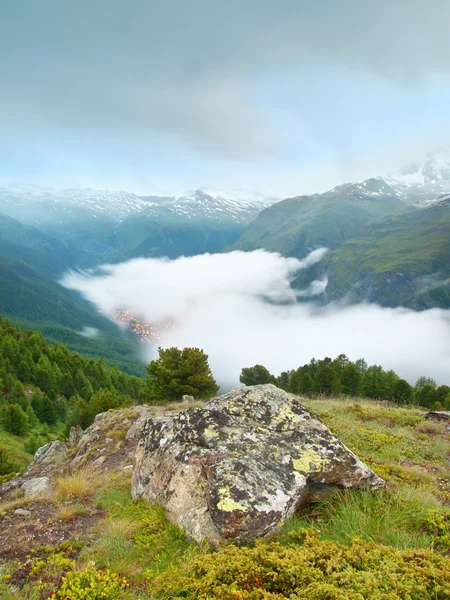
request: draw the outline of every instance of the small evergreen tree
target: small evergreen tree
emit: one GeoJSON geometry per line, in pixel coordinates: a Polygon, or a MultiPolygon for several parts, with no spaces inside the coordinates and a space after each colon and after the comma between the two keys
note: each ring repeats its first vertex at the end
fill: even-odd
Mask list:
{"type": "Polygon", "coordinates": [[[413,391],[412,387],[406,380],[402,379],[398,379],[395,383],[393,387],[392,395],[394,402],[405,403],[411,403],[413,396],[413,391]]]}
{"type": "Polygon", "coordinates": [[[241,374],[239,378],[240,382],[247,386],[271,383],[275,383],[275,377],[269,372],[267,368],[262,365],[258,364],[252,367],[244,368],[242,369],[241,374]]]}
{"type": "Polygon", "coordinates": [[[343,393],[352,396],[357,396],[360,394],[361,384],[361,373],[353,363],[349,363],[343,369],[341,378],[342,384],[342,389],[343,393]]]}
{"type": "Polygon", "coordinates": [[[28,420],[26,415],[19,405],[11,404],[5,408],[3,414],[3,424],[6,430],[11,433],[18,436],[24,435],[28,429],[28,420]]]}
{"type": "Polygon", "coordinates": [[[9,398],[11,403],[19,405],[23,410],[26,410],[28,403],[28,398],[23,386],[21,382],[17,380],[14,385],[10,393],[9,398]]]}
{"type": "Polygon", "coordinates": [[[153,400],[179,400],[185,394],[200,398],[209,399],[217,393],[219,388],[213,376],[208,363],[208,356],[201,350],[197,348],[184,348],[183,350],[174,347],[166,349],[158,348],[159,358],[151,362],[146,368],[149,375],[148,380],[148,399],[153,400]]]}
{"type": "Polygon", "coordinates": [[[326,364],[322,364],[317,370],[314,380],[314,392],[320,394],[328,395],[337,394],[340,392],[341,386],[340,382],[334,371],[330,366],[326,364]]]}

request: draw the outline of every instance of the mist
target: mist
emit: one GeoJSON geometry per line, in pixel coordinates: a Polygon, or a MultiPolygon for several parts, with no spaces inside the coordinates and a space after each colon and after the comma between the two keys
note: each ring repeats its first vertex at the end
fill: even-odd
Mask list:
{"type": "Polygon", "coordinates": [[[261,250],[168,259],[137,259],[116,265],[105,265],[97,272],[67,273],[62,282],[65,286],[79,291],[101,311],[111,317],[117,309],[127,309],[133,314],[151,325],[174,319],[177,325],[166,338],[155,344],[142,344],[143,359],[147,362],[157,356],[157,346],[200,347],[208,354],[212,370],[223,390],[238,384],[241,368],[263,363],[275,376],[285,370],[294,369],[314,358],[335,357],[344,352],[352,361],[362,357],[370,363],[393,369],[412,384],[422,375],[432,376],[439,384],[450,383],[449,365],[450,353],[450,311],[438,309],[417,312],[402,308],[384,308],[373,304],[316,306],[312,303],[297,303],[297,296],[313,295],[326,284],[321,282],[298,294],[290,285],[300,271],[320,260],[326,251],[321,248],[301,261],[261,250]]]}

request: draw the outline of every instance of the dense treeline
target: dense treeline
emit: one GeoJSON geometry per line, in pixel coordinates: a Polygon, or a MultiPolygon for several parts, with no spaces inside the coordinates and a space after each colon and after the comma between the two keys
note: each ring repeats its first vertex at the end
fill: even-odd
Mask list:
{"type": "MultiPolygon", "coordinates": [[[[28,331],[12,325],[8,320],[0,318],[0,423],[6,431],[21,436],[33,431],[36,425],[43,424],[50,427],[60,422],[65,422],[68,427],[79,424],[84,428],[92,422],[96,414],[140,399],[143,382],[139,378],[131,376],[121,371],[116,367],[111,368],[102,360],[91,359],[70,351],[63,344],[51,344],[38,332],[28,331]]],[[[29,445],[30,451],[34,451],[32,438],[29,445]]]]}
{"type": "Polygon", "coordinates": [[[295,370],[283,372],[277,377],[271,374],[264,366],[260,365],[242,369],[240,381],[246,385],[252,385],[264,383],[272,383],[294,394],[335,396],[340,394],[392,401],[403,404],[415,404],[434,409],[450,409],[450,387],[446,385],[438,386],[433,379],[421,376],[413,387],[406,380],[401,378],[392,370],[387,371],[378,365],[368,365],[364,359],[360,359],[354,362],[350,361],[346,355],[342,354],[335,359],[327,358],[320,360],[313,359],[308,363],[295,370]]]}

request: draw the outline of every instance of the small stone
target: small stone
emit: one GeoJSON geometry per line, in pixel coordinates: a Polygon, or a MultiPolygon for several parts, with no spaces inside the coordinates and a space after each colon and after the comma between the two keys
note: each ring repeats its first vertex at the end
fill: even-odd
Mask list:
{"type": "Polygon", "coordinates": [[[22,485],[22,489],[24,492],[25,497],[37,496],[49,491],[51,487],[50,481],[48,477],[39,477],[28,480],[22,485]]]}
{"type": "Polygon", "coordinates": [[[106,439],[105,437],[105,442],[106,444],[110,444],[113,443],[114,440],[112,438],[108,437],[106,439]]]}
{"type": "Polygon", "coordinates": [[[31,511],[25,509],[19,508],[15,510],[14,509],[14,514],[18,515],[19,516],[29,516],[31,515],[31,511]]]}
{"type": "Polygon", "coordinates": [[[182,401],[185,403],[193,402],[195,400],[193,396],[189,395],[183,395],[182,397],[182,401]]]}
{"type": "Polygon", "coordinates": [[[133,469],[133,465],[125,465],[122,470],[126,472],[129,471],[131,471],[133,469]]]}

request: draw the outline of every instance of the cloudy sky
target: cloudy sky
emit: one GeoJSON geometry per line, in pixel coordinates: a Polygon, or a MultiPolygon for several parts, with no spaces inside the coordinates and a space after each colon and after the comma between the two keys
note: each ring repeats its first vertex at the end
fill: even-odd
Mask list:
{"type": "Polygon", "coordinates": [[[148,193],[175,193],[200,186],[254,189],[280,197],[324,189],[340,182],[389,171],[450,139],[450,4],[449,0],[195,0],[74,0],[1,0],[0,9],[0,178],[60,185],[121,188],[148,193]]]}

